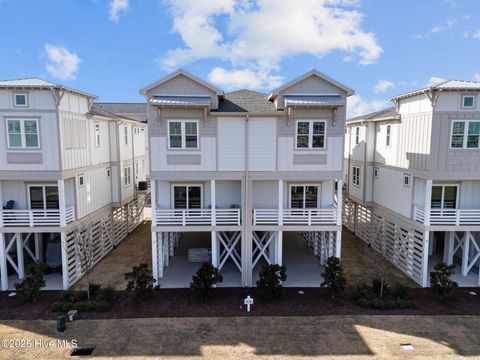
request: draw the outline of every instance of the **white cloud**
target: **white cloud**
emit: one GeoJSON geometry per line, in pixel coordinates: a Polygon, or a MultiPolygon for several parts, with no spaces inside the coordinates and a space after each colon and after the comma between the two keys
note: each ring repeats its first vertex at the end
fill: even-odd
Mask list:
{"type": "Polygon", "coordinates": [[[383,80],[383,79],[378,81],[374,88],[374,92],[377,93],[383,93],[390,89],[395,87],[395,84],[392,82],[387,80],[383,80]]]}
{"type": "Polygon", "coordinates": [[[228,90],[232,89],[251,88],[257,89],[264,88],[275,88],[281,85],[283,78],[280,76],[273,75],[269,73],[256,72],[248,69],[240,70],[227,70],[220,67],[216,67],[209,73],[208,78],[210,82],[215,83],[222,86],[228,90]]]}
{"type": "Polygon", "coordinates": [[[474,78],[473,76],[474,81],[476,81],[480,82],[480,73],[475,73],[474,78]]]}
{"type": "MultiPolygon", "coordinates": [[[[301,7],[298,2],[269,0],[210,0],[206,3],[195,0],[164,0],[168,5],[173,18],[173,30],[180,34],[184,46],[169,50],[158,62],[165,69],[170,71],[183,65],[200,59],[217,58],[229,63],[234,73],[271,74],[279,70],[281,61],[285,58],[301,54],[309,54],[317,57],[321,57],[335,50],[344,51],[346,61],[355,58],[360,64],[370,64],[375,62],[383,51],[373,33],[365,31],[362,27],[363,15],[356,8],[357,0],[301,0],[301,7]]],[[[262,80],[255,83],[261,84],[262,80]]]]}
{"type": "Polygon", "coordinates": [[[129,5],[128,0],[111,0],[109,7],[109,20],[116,22],[120,21],[119,20],[119,13],[127,10],[129,5]]]}
{"type": "Polygon", "coordinates": [[[472,37],[476,39],[480,39],[480,29],[478,30],[476,30],[472,35],[472,37]]]}
{"type": "Polygon", "coordinates": [[[457,21],[454,19],[450,19],[445,22],[445,24],[435,26],[431,28],[428,32],[424,33],[418,33],[413,37],[417,39],[422,39],[427,38],[434,34],[438,33],[451,29],[456,25],[457,21]]]}
{"type": "Polygon", "coordinates": [[[46,69],[50,74],[56,78],[63,80],[74,80],[80,64],[82,61],[76,53],[72,53],[67,49],[65,47],[46,44],[44,48],[49,61],[46,65],[46,69]]]}
{"type": "Polygon", "coordinates": [[[366,100],[358,95],[353,95],[347,98],[347,118],[350,118],[366,114],[384,109],[393,105],[388,100],[380,100],[376,99],[370,100],[366,100]]]}
{"type": "Polygon", "coordinates": [[[431,86],[439,83],[442,82],[446,81],[446,79],[440,77],[432,76],[427,83],[427,86],[431,86]]]}

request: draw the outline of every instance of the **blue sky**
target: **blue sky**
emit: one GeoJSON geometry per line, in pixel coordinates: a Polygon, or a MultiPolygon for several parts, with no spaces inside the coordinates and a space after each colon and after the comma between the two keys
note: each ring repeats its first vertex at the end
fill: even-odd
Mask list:
{"type": "Polygon", "coordinates": [[[355,115],[387,106],[389,96],[423,86],[431,81],[448,78],[480,81],[480,1],[475,0],[166,0],[0,0],[0,79],[39,77],[98,95],[101,101],[143,101],[137,90],[180,66],[227,91],[244,87],[266,92],[314,67],[356,90],[356,96],[350,100],[350,114],[355,115]]]}

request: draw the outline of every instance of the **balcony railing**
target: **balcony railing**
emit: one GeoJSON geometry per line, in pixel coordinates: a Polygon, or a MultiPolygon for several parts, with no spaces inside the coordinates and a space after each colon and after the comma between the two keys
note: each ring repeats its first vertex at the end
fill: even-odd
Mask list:
{"type": "Polygon", "coordinates": [[[161,209],[157,209],[155,214],[156,226],[191,226],[202,225],[206,226],[221,225],[240,225],[240,209],[167,209],[169,210],[161,209]]]}
{"type": "MultiPolygon", "coordinates": [[[[442,209],[432,208],[430,211],[430,225],[452,225],[456,226],[467,225],[480,225],[480,209],[442,209]]],[[[424,224],[425,220],[425,213],[424,209],[418,206],[414,206],[414,219],[424,224]]]]}
{"type": "MultiPolygon", "coordinates": [[[[60,213],[60,209],[50,209],[46,210],[40,209],[28,209],[24,210],[15,209],[11,210],[0,210],[2,221],[4,227],[26,227],[49,226],[61,226],[60,213]]],[[[73,207],[67,207],[65,215],[67,224],[75,220],[75,213],[73,207]]]]}
{"type": "Polygon", "coordinates": [[[282,217],[282,221],[280,221],[279,213],[279,209],[254,209],[253,214],[253,225],[279,225],[283,222],[283,225],[327,225],[336,224],[337,218],[337,212],[336,208],[326,208],[324,209],[284,209],[281,211],[282,217]]]}

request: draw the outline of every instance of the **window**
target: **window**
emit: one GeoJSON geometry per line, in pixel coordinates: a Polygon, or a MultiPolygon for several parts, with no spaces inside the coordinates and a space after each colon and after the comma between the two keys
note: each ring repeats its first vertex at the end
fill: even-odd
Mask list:
{"type": "Polygon", "coordinates": [[[303,209],[308,208],[319,208],[319,185],[290,185],[290,208],[299,208],[303,209]]]}
{"type": "Polygon", "coordinates": [[[111,168],[107,168],[106,170],[106,174],[107,178],[110,178],[111,174],[111,168]]]}
{"type": "Polygon", "coordinates": [[[470,148],[474,149],[479,148],[480,128],[480,120],[467,120],[463,121],[452,121],[451,148],[470,148]]]}
{"type": "Polygon", "coordinates": [[[13,94],[14,98],[14,106],[17,107],[27,107],[28,105],[27,98],[27,94],[25,93],[15,93],[13,94]]]}
{"type": "Polygon", "coordinates": [[[124,168],[124,175],[123,173],[124,179],[124,186],[130,186],[131,184],[131,167],[129,166],[125,167],[124,168]]]}
{"type": "Polygon", "coordinates": [[[358,186],[360,185],[360,167],[356,166],[353,166],[352,169],[352,181],[353,185],[358,186]]]}
{"type": "Polygon", "coordinates": [[[387,125],[386,130],[386,146],[389,147],[391,143],[391,125],[387,125]]]}
{"type": "Polygon", "coordinates": [[[326,122],[324,121],[306,120],[302,120],[297,122],[296,133],[296,149],[308,148],[321,149],[325,148],[325,134],[326,122]]]}
{"type": "Polygon", "coordinates": [[[373,172],[374,178],[378,178],[379,173],[379,169],[378,167],[374,167],[373,170],[373,172]]]}
{"type": "Polygon", "coordinates": [[[30,209],[59,209],[59,204],[58,187],[54,185],[28,185],[28,192],[30,207],[30,209]]]}
{"type": "Polygon", "coordinates": [[[95,147],[100,147],[100,125],[99,123],[95,123],[95,147]]]}
{"type": "Polygon", "coordinates": [[[128,126],[124,126],[124,141],[125,145],[128,145],[128,126]]]}
{"type": "Polygon", "coordinates": [[[85,182],[84,179],[84,174],[80,174],[79,176],[78,174],[78,183],[79,187],[83,187],[85,182]]]}
{"type": "Polygon", "coordinates": [[[466,109],[471,109],[475,107],[475,96],[471,95],[466,95],[462,96],[462,107],[466,109]]]}
{"type": "Polygon", "coordinates": [[[173,204],[175,209],[200,209],[202,206],[202,185],[173,185],[173,194],[172,192],[173,200],[173,204]]]}
{"type": "Polygon", "coordinates": [[[403,185],[407,187],[410,187],[411,181],[411,175],[409,174],[404,173],[403,176],[403,185]]]}
{"type": "Polygon", "coordinates": [[[36,119],[27,120],[25,119],[7,119],[8,148],[39,148],[38,123],[36,119]]]}
{"type": "Polygon", "coordinates": [[[455,209],[457,204],[458,185],[432,185],[431,204],[431,208],[438,208],[455,209]]]}
{"type": "Polygon", "coordinates": [[[360,127],[357,126],[355,130],[355,144],[358,145],[360,141],[360,127]]]}
{"type": "Polygon", "coordinates": [[[180,121],[176,120],[168,122],[169,134],[169,149],[194,149],[198,148],[198,121],[180,121]]]}

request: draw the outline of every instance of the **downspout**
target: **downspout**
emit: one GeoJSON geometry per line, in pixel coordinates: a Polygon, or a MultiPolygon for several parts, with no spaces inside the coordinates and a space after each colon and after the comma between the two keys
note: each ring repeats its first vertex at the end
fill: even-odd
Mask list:
{"type": "Polygon", "coordinates": [[[365,135],[364,154],[364,160],[363,179],[363,192],[362,196],[363,204],[365,204],[366,200],[366,196],[367,176],[367,156],[368,136],[368,123],[366,123],[365,126],[366,131],[365,135]]]}

